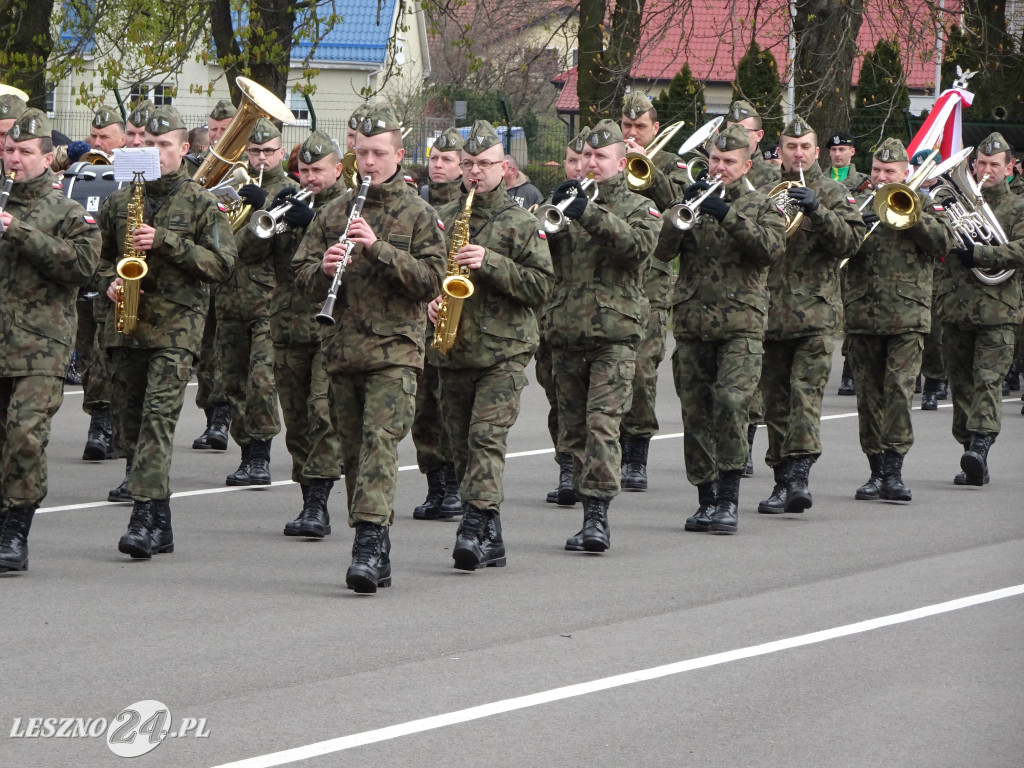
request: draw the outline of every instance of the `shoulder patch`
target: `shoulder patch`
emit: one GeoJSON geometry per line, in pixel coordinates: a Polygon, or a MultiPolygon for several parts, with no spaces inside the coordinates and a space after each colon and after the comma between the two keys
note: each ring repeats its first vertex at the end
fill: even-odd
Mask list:
{"type": "Polygon", "coordinates": [[[944,206],[940,204],[935,204],[931,207],[933,207],[933,211],[937,213],[943,213],[945,210],[944,206]]]}
{"type": "Polygon", "coordinates": [[[226,206],[219,202],[217,204],[218,209],[222,212],[226,213],[228,211],[227,210],[226,206]]]}
{"type": "Polygon", "coordinates": [[[58,182],[54,182],[52,185],[52,188],[58,190],[62,190],[62,183],[58,182]]]}
{"type": "Polygon", "coordinates": [[[445,230],[445,226],[441,219],[439,218],[436,219],[438,227],[443,231],[445,230]]]}
{"type": "Polygon", "coordinates": [[[648,207],[648,211],[652,216],[656,218],[660,218],[660,213],[657,209],[653,207],[648,207]]]}
{"type": "Polygon", "coordinates": [[[856,201],[854,197],[850,195],[847,195],[846,199],[848,200],[846,201],[852,204],[856,204],[856,201]]]}
{"type": "Polygon", "coordinates": [[[686,163],[684,162],[677,162],[676,164],[678,169],[684,170],[688,167],[686,163]]]}
{"type": "Polygon", "coordinates": [[[538,238],[546,241],[547,237],[546,233],[542,230],[537,230],[538,238]]]}
{"type": "Polygon", "coordinates": [[[83,218],[85,222],[91,225],[95,225],[96,223],[95,219],[88,213],[83,214],[83,218]]]}

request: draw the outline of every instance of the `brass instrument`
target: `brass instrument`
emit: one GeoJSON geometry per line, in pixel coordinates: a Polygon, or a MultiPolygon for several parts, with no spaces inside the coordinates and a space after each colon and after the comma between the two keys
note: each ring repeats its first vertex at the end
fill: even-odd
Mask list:
{"type": "Polygon", "coordinates": [[[242,186],[249,184],[262,185],[263,167],[261,167],[259,177],[255,180],[249,175],[245,164],[237,163],[231,169],[230,175],[219,184],[209,190],[225,208],[233,232],[237,232],[251,219],[252,211],[252,206],[244,202],[238,193],[242,186]]]}
{"type": "MultiPolygon", "coordinates": [[[[933,197],[943,203],[954,238],[962,248],[969,244],[998,245],[1008,243],[1008,238],[991,209],[984,200],[980,186],[973,177],[968,166],[968,159],[974,147],[969,147],[957,153],[937,167],[929,178],[940,181],[931,191],[933,197]]],[[[1009,279],[1015,273],[1014,268],[995,271],[972,268],[975,278],[987,285],[998,285],[1009,279]]],[[[988,178],[986,173],[982,183],[988,178]]]]}
{"type": "Polygon", "coordinates": [[[430,346],[445,355],[455,344],[463,303],[474,294],[474,286],[468,275],[470,269],[457,263],[456,256],[459,250],[468,243],[470,234],[469,227],[472,205],[478,184],[475,180],[471,182],[466,201],[461,212],[453,225],[448,257],[447,274],[442,283],[442,296],[435,325],[435,334],[430,346]]]}
{"type": "MultiPolygon", "coordinates": [[[[14,171],[11,171],[6,174],[2,190],[0,190],[0,213],[4,212],[14,181],[16,175],[14,171]]],[[[0,220],[0,234],[4,233],[6,229],[5,225],[0,220]]]]}
{"type": "Polygon", "coordinates": [[[352,189],[356,189],[360,183],[360,176],[357,164],[354,150],[349,150],[342,156],[342,177],[347,188],[352,189]]]}
{"type": "Polygon", "coordinates": [[[872,209],[879,219],[880,223],[891,229],[900,230],[909,229],[917,223],[922,211],[922,205],[917,191],[937,166],[940,155],[940,151],[935,148],[921,164],[910,179],[905,183],[898,182],[885,184],[878,188],[873,195],[872,209]]]}
{"type": "Polygon", "coordinates": [[[637,192],[647,189],[653,182],[655,169],[651,160],[684,125],[683,121],[678,121],[664,128],[645,150],[644,152],[632,151],[626,153],[627,164],[625,170],[627,184],[630,190],[637,192]]]}
{"type": "Polygon", "coordinates": [[[122,259],[116,265],[117,274],[124,281],[116,288],[115,311],[115,331],[129,336],[134,333],[137,325],[141,282],[148,272],[145,252],[134,249],[133,232],[144,223],[145,202],[144,197],[144,181],[141,173],[135,173],[129,198],[122,259]]]}
{"type": "MultiPolygon", "coordinates": [[[[285,213],[293,207],[293,202],[283,202],[278,205],[269,209],[256,211],[250,218],[249,225],[252,232],[262,239],[268,239],[287,230],[287,226],[282,220],[285,213]]],[[[292,195],[296,200],[303,202],[312,199],[314,193],[311,187],[307,187],[292,195]]]]}
{"type": "Polygon", "coordinates": [[[800,181],[783,181],[772,188],[768,195],[782,212],[786,220],[786,238],[792,236],[800,226],[803,216],[803,211],[788,195],[788,189],[806,186],[802,165],[799,168],[800,181]]]}
{"type": "MultiPolygon", "coordinates": [[[[563,230],[567,225],[568,221],[564,214],[565,209],[572,203],[576,196],[574,195],[556,204],[542,204],[533,211],[540,222],[543,230],[546,234],[555,234],[563,230]]],[[[584,192],[591,201],[595,201],[599,191],[593,178],[589,176],[580,183],[584,192]]]]}
{"type": "Polygon", "coordinates": [[[664,215],[678,230],[687,231],[693,228],[701,217],[700,204],[706,199],[716,192],[724,196],[724,188],[721,174],[717,174],[711,182],[709,188],[689,200],[684,200],[671,206],[664,215]]]}
{"type": "Polygon", "coordinates": [[[694,183],[708,172],[711,147],[721,125],[725,119],[720,116],[709,121],[691,135],[681,146],[677,152],[683,159],[686,165],[686,174],[689,184],[694,183]]]}
{"type": "Polygon", "coordinates": [[[333,326],[335,322],[333,312],[344,272],[351,259],[351,254],[356,244],[347,238],[350,228],[355,219],[360,217],[367,195],[371,180],[371,175],[367,174],[362,177],[362,181],[344,230],[338,241],[346,244],[346,252],[335,274],[326,299],[316,319],[321,325],[333,326]]]}
{"type": "Polygon", "coordinates": [[[77,162],[84,162],[93,165],[113,165],[114,158],[112,154],[104,152],[101,150],[92,149],[82,154],[79,158],[77,162]]]}

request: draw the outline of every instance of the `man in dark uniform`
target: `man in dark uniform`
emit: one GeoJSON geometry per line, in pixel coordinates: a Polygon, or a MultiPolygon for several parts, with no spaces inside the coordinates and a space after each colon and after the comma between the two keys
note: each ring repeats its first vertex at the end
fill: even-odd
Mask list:
{"type": "Polygon", "coordinates": [[[28,108],[14,121],[3,144],[5,172],[15,174],[8,201],[0,217],[0,392],[0,448],[3,472],[0,482],[0,572],[28,570],[27,540],[34,514],[47,492],[47,467],[45,451],[50,436],[51,420],[62,403],[64,378],[71,356],[78,288],[89,282],[97,267],[102,238],[94,220],[78,203],[65,198],[50,165],[53,161],[52,124],[42,111],[28,108]]]}
{"type": "MultiPolygon", "coordinates": [[[[161,178],[145,182],[145,220],[132,234],[133,248],[146,254],[149,271],[141,283],[137,326],[132,334],[117,333],[115,322],[108,323],[106,341],[111,353],[114,401],[118,403],[118,425],[130,466],[127,489],[134,502],[130,523],[117,548],[134,558],[149,558],[154,553],[173,552],[169,478],[174,433],[199,345],[209,301],[209,283],[227,280],[235,260],[235,245],[228,219],[214,196],[189,179],[181,162],[188,150],[186,125],[173,107],[161,107],[153,111],[146,132],[146,146],[158,149],[161,178]]],[[[123,255],[128,207],[133,190],[131,184],[115,192],[105,203],[100,216],[103,239],[101,274],[113,279],[105,293],[114,302],[122,281],[114,268],[123,255]]]]}

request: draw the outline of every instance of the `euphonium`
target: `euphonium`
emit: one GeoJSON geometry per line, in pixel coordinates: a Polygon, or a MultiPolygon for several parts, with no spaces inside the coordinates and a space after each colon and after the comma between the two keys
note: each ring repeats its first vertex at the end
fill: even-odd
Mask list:
{"type": "Polygon", "coordinates": [[[126,335],[132,335],[137,327],[140,295],[140,283],[149,271],[145,258],[145,252],[136,250],[133,241],[133,232],[144,223],[145,200],[143,195],[145,186],[139,173],[133,181],[127,209],[127,216],[122,259],[116,265],[117,274],[124,281],[116,288],[115,311],[115,330],[126,335]]]}
{"type": "Polygon", "coordinates": [[[625,178],[630,190],[635,192],[644,190],[652,185],[654,178],[654,167],[652,159],[684,125],[683,121],[678,121],[664,128],[659,134],[643,152],[631,151],[626,153],[627,164],[625,170],[625,178]]]}
{"type": "MultiPolygon", "coordinates": [[[[292,202],[283,202],[278,205],[269,209],[259,210],[252,214],[249,221],[249,225],[252,232],[262,239],[269,239],[274,235],[284,232],[288,227],[282,220],[284,214],[294,206],[292,202]]],[[[312,187],[307,187],[292,195],[296,200],[303,202],[313,197],[312,187]]]]}
{"type": "Polygon", "coordinates": [[[806,186],[802,165],[799,167],[800,181],[783,181],[774,187],[768,194],[783,214],[786,220],[786,238],[792,236],[800,226],[803,216],[803,211],[788,195],[788,189],[806,186]]]}
{"type": "Polygon", "coordinates": [[[475,288],[468,276],[469,269],[458,264],[456,258],[458,251],[469,242],[469,225],[473,200],[478,182],[472,181],[464,207],[453,225],[448,257],[447,273],[442,285],[442,296],[435,325],[435,334],[431,346],[443,354],[447,353],[453,346],[456,340],[463,302],[472,296],[475,288]]]}

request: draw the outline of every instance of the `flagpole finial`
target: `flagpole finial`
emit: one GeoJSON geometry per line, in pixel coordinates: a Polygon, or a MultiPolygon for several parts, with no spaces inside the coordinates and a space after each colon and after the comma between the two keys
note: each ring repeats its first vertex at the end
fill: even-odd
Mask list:
{"type": "Polygon", "coordinates": [[[959,64],[956,68],[957,77],[952,84],[952,88],[957,89],[965,89],[969,80],[977,74],[977,71],[963,70],[959,64]]]}

